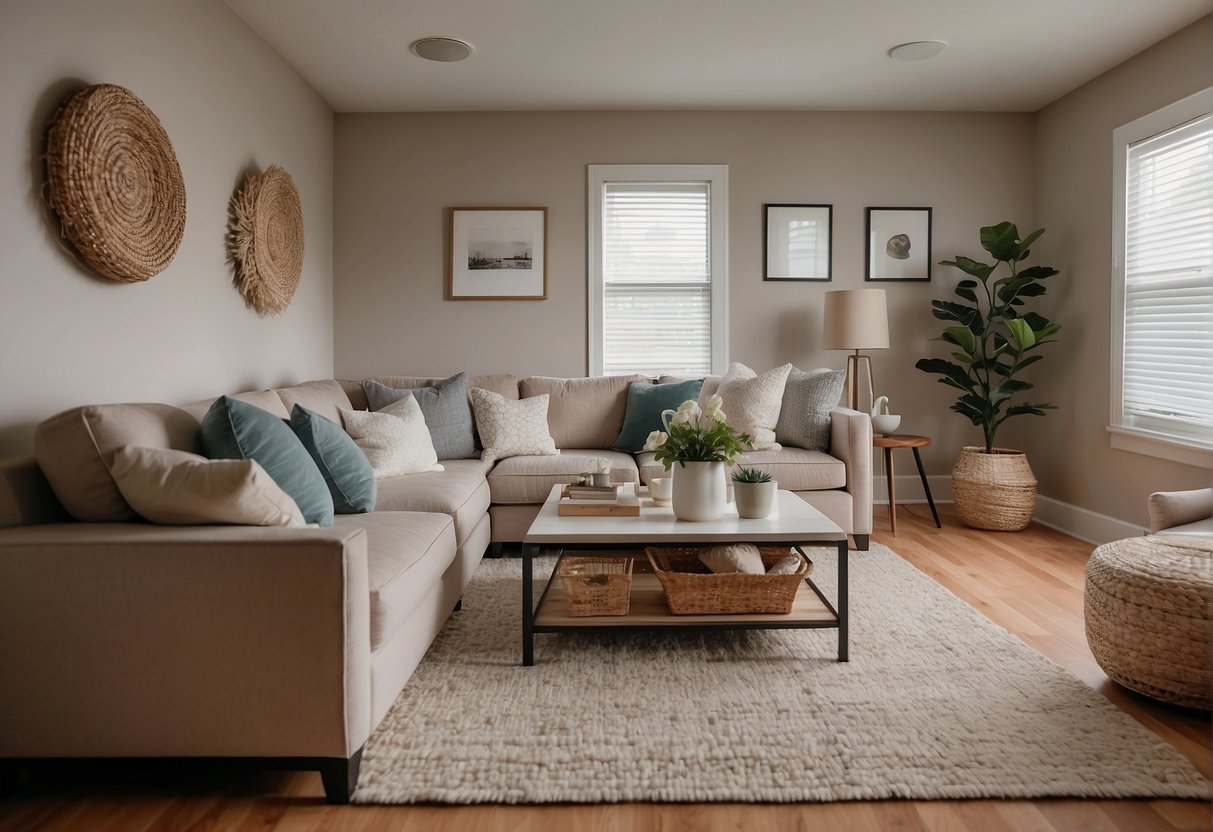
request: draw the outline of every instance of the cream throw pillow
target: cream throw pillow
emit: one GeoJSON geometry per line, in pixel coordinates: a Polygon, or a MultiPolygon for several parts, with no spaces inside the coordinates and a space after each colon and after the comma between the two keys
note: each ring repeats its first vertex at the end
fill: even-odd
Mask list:
{"type": "Polygon", "coordinates": [[[116,452],[110,472],[125,501],[141,516],[154,523],[178,525],[216,524],[304,527],[306,522],[294,499],[281,489],[256,460],[210,459],[188,452],[170,449],[127,446],[116,452]]]}
{"type": "Polygon", "coordinates": [[[484,448],[482,459],[488,461],[526,455],[554,455],[559,453],[549,430],[548,419],[549,393],[517,400],[508,399],[497,393],[474,387],[470,394],[479,434],[484,448]]]}
{"type": "Polygon", "coordinates": [[[733,544],[710,547],[700,551],[699,560],[714,573],[766,574],[765,566],[757,546],[748,544],[733,544]]]}
{"type": "Polygon", "coordinates": [[[782,447],[776,440],[776,428],[779,418],[785,384],[793,365],[787,364],[760,375],[741,363],[732,363],[724,376],[717,391],[722,400],[722,409],[729,425],[740,432],[747,433],[752,436],[752,450],[776,450],[782,447]]]}
{"type": "Polygon", "coordinates": [[[419,404],[413,396],[407,396],[378,411],[341,410],[344,427],[355,443],[365,454],[377,479],[401,475],[445,470],[438,464],[436,451],[419,404]]]}

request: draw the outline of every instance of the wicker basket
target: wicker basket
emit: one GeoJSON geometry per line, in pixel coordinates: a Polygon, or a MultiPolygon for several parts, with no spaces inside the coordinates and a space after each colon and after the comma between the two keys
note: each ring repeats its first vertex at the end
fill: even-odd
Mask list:
{"type": "MultiPolygon", "coordinates": [[[[802,562],[797,572],[785,575],[759,575],[739,573],[712,573],[699,559],[700,548],[694,547],[678,547],[670,548],[646,547],[645,552],[663,588],[668,608],[676,615],[695,614],[790,613],[797,593],[804,579],[812,570],[812,563],[801,553],[802,562]]],[[[767,569],[776,562],[795,553],[793,549],[786,547],[758,547],[764,564],[767,569]]]]}
{"type": "Polygon", "coordinates": [[[1017,531],[1026,528],[1033,516],[1036,498],[1036,480],[1023,452],[995,447],[992,453],[986,453],[983,447],[968,446],[962,448],[951,474],[954,505],[959,516],[965,524],[974,528],[1004,531],[1017,531]]]}
{"type": "Polygon", "coordinates": [[[622,616],[629,612],[634,558],[612,558],[568,556],[560,561],[559,574],[567,600],[567,611],[570,616],[622,616]]]}
{"type": "Polygon", "coordinates": [[[1152,536],[1126,539],[1098,546],[1087,564],[1084,599],[1086,639],[1097,662],[1110,678],[1127,688],[1161,700],[1190,707],[1213,709],[1213,659],[1210,654],[1210,599],[1213,595],[1213,543],[1195,538],[1152,536]]]}

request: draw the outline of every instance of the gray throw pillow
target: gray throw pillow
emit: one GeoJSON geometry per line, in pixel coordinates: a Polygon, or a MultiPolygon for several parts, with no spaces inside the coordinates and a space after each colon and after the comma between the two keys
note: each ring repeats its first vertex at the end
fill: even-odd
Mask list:
{"type": "Polygon", "coordinates": [[[465,372],[437,382],[430,387],[400,389],[389,387],[370,378],[362,383],[370,411],[379,411],[407,396],[413,396],[419,405],[439,460],[473,458],[478,456],[474,443],[473,419],[468,397],[465,372]]]}
{"type": "Polygon", "coordinates": [[[828,451],[830,441],[831,423],[830,411],[836,406],[842,393],[846,371],[821,368],[807,372],[793,369],[786,380],[781,409],[776,427],[776,439],[781,444],[812,450],[828,451]]]}

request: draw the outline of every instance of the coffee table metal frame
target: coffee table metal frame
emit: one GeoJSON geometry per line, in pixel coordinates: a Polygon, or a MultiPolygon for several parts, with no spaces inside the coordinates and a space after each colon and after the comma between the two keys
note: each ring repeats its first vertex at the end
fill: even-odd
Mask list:
{"type": "MultiPolygon", "coordinates": [[[[610,532],[593,531],[584,535],[575,532],[537,533],[528,530],[522,546],[522,666],[534,665],[534,638],[536,633],[572,632],[590,629],[614,632],[665,630],[711,631],[757,629],[838,629],[838,662],[848,662],[848,541],[842,530],[794,494],[786,491],[777,492],[777,504],[784,512],[802,520],[816,513],[814,520],[834,526],[833,530],[780,532],[777,527],[778,514],[769,521],[739,520],[732,504],[728,507],[734,527],[725,533],[711,523],[675,522],[670,509],[657,507],[647,497],[647,489],[640,489],[642,512],[666,512],[672,524],[655,537],[646,534],[643,525],[628,526],[629,517],[592,517],[560,518],[589,524],[592,529],[602,529],[601,521],[610,520],[610,532]],[[558,579],[559,559],[540,596],[538,606],[533,601],[533,562],[543,545],[561,549],[560,560],[564,557],[566,549],[615,550],[631,546],[730,542],[777,543],[790,546],[803,554],[801,546],[812,544],[836,544],[838,556],[838,588],[836,605],[829,601],[809,575],[804,581],[834,617],[832,621],[782,618],[759,620],[743,615],[721,614],[719,622],[681,622],[673,615],[668,623],[636,624],[617,623],[627,616],[607,620],[605,616],[572,624],[539,624],[537,619],[554,581],[558,579]]],[[[555,512],[561,486],[555,486],[536,521],[555,512]]]]}

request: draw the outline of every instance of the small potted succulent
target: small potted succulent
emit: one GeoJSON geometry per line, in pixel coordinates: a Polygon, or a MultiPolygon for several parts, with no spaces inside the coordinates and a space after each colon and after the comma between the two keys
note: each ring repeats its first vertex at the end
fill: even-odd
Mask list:
{"type": "Polygon", "coordinates": [[[732,474],[735,501],[739,517],[750,519],[763,519],[770,515],[778,485],[769,473],[753,468],[741,467],[732,474]]]}

